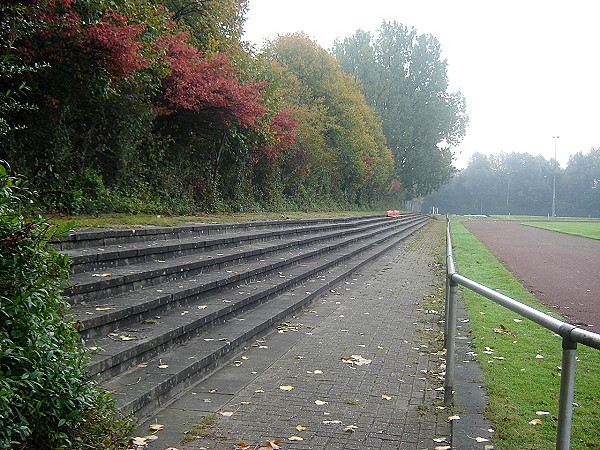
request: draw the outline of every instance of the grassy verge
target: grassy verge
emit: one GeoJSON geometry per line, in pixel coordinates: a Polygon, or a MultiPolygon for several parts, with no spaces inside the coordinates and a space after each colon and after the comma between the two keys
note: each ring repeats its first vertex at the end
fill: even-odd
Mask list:
{"type": "Polygon", "coordinates": [[[548,230],[593,239],[600,240],[600,222],[564,222],[560,223],[556,222],[524,222],[523,225],[531,226],[548,230]]]}
{"type": "Polygon", "coordinates": [[[277,213],[273,212],[249,213],[212,214],[189,216],[169,216],[138,214],[110,214],[94,216],[53,216],[47,217],[48,222],[59,225],[75,221],[75,228],[81,229],[90,228],[117,228],[147,226],[174,226],[186,223],[216,223],[239,222],[262,220],[302,219],[318,217],[322,218],[348,216],[373,215],[385,215],[385,211],[338,211],[334,212],[293,212],[277,213]]]}
{"type": "MultiPolygon", "coordinates": [[[[489,396],[489,418],[494,422],[499,446],[504,449],[549,449],[555,446],[561,359],[561,340],[557,335],[506,309],[465,289],[464,296],[472,329],[474,350],[485,374],[485,382],[489,396]],[[540,419],[542,423],[538,425],[528,424],[535,419],[540,419]],[[538,410],[549,413],[545,415],[537,415],[538,410]]],[[[461,223],[453,221],[453,238],[457,263],[460,273],[500,292],[556,317],[556,313],[545,308],[533,295],[529,293],[461,223]]],[[[578,361],[575,399],[576,405],[573,421],[572,449],[600,448],[598,433],[600,426],[600,376],[600,352],[580,345],[578,349],[578,361]]]]}

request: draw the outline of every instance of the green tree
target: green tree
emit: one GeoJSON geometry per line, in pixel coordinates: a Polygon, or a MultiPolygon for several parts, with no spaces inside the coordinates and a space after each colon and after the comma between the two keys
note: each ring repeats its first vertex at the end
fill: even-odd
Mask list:
{"type": "MultiPolygon", "coordinates": [[[[527,153],[518,153],[487,155],[476,153],[470,159],[468,164],[449,184],[427,198],[425,203],[426,207],[437,206],[444,213],[522,214],[545,215],[549,213],[551,208],[553,164],[540,156],[533,156],[527,153]]],[[[557,180],[561,175],[560,169],[557,173],[557,180]]]]}
{"type": "Polygon", "coordinates": [[[440,43],[432,35],[420,35],[415,31],[395,22],[384,22],[376,36],[360,30],[350,37],[335,43],[334,52],[343,69],[359,81],[369,104],[377,111],[383,122],[383,131],[394,156],[396,171],[409,198],[427,195],[446,183],[455,172],[452,163],[451,147],[457,144],[463,138],[467,121],[464,98],[461,94],[448,92],[447,63],[441,56],[440,43]]]}
{"type": "Polygon", "coordinates": [[[593,149],[586,153],[579,152],[571,156],[564,172],[564,176],[559,179],[557,189],[561,196],[559,206],[557,206],[558,212],[562,215],[568,213],[578,216],[583,216],[590,215],[594,217],[600,217],[600,149],[593,149]]]}
{"type": "Polygon", "coordinates": [[[166,6],[173,15],[173,20],[191,31],[194,43],[200,50],[212,52],[219,51],[237,50],[241,49],[241,37],[243,33],[243,25],[247,8],[247,0],[162,0],[162,4],[166,6]]]}
{"type": "MultiPolygon", "coordinates": [[[[335,58],[303,34],[293,34],[279,37],[265,49],[264,56],[280,65],[292,81],[293,89],[288,89],[285,95],[302,111],[300,131],[308,132],[305,124],[319,124],[315,130],[319,136],[312,140],[312,152],[327,156],[320,160],[328,174],[321,173],[321,182],[332,189],[332,197],[351,205],[368,205],[381,198],[381,194],[390,188],[393,179],[391,154],[386,145],[380,123],[371,109],[367,105],[365,99],[353,78],[343,72],[335,58]]],[[[297,148],[303,140],[301,132],[297,148]]]]}

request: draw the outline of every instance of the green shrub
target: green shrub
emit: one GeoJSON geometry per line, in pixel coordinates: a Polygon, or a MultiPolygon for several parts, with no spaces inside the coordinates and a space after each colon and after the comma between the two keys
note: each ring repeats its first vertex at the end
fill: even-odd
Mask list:
{"type": "Polygon", "coordinates": [[[39,216],[25,218],[22,211],[29,201],[21,179],[9,176],[5,168],[0,163],[0,449],[25,445],[35,449],[54,448],[76,448],[80,445],[89,448],[117,448],[126,431],[126,423],[118,418],[109,397],[95,385],[86,374],[86,358],[76,330],[68,315],[68,305],[62,297],[62,288],[68,277],[69,262],[66,256],[58,254],[47,242],[60,231],[51,227],[39,216]]]}

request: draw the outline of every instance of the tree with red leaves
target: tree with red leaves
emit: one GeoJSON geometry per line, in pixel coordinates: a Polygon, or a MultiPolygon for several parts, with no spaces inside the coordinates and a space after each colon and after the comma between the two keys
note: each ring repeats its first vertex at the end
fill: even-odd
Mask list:
{"type": "Polygon", "coordinates": [[[132,24],[126,15],[116,11],[107,11],[97,22],[88,27],[85,34],[91,45],[98,53],[99,60],[113,77],[124,77],[148,66],[149,60],[143,56],[141,38],[144,28],[142,24],[132,24]]]}
{"type": "Polygon", "coordinates": [[[296,129],[300,120],[293,115],[293,111],[288,108],[284,108],[273,117],[268,125],[268,129],[272,136],[271,143],[260,148],[260,152],[254,155],[255,161],[265,159],[274,162],[278,159],[282,151],[287,149],[294,144],[296,137],[296,129]]]}
{"type": "Polygon", "coordinates": [[[267,108],[261,104],[261,91],[266,84],[249,81],[242,82],[240,73],[231,63],[227,54],[217,53],[207,56],[186,42],[189,34],[184,32],[166,37],[161,45],[166,49],[164,59],[169,63],[171,74],[163,80],[164,96],[164,112],[170,113],[182,110],[194,112],[199,120],[210,126],[226,128],[236,125],[246,128],[254,126],[259,118],[266,112],[267,108]]]}

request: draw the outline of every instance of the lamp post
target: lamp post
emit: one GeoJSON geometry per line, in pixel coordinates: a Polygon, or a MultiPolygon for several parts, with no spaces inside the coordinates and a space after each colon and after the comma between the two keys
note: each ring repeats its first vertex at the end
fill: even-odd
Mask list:
{"type": "Polygon", "coordinates": [[[557,154],[557,141],[559,138],[559,136],[553,136],[554,142],[554,158],[553,183],[552,206],[552,217],[556,217],[556,168],[557,160],[556,162],[557,154]]]}

